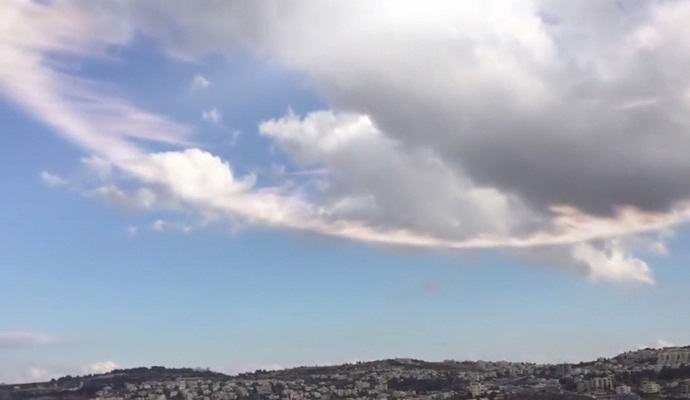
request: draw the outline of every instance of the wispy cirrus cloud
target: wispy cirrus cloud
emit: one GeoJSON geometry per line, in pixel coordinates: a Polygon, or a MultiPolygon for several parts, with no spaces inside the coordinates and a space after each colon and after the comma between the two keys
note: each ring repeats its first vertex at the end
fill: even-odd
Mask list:
{"type": "Polygon", "coordinates": [[[0,45],[5,59],[0,70],[0,85],[5,95],[68,139],[96,154],[107,153],[107,158],[124,159],[140,154],[141,148],[130,140],[140,140],[171,145],[189,145],[190,129],[160,116],[142,110],[126,100],[114,94],[112,88],[106,84],[78,77],[59,68],[59,63],[54,62],[53,55],[58,54],[74,57],[106,57],[105,50],[108,46],[127,43],[132,34],[131,28],[124,26],[110,26],[94,14],[86,12],[67,2],[57,2],[50,5],[12,0],[0,13],[0,18],[3,22],[0,35],[3,39],[0,45]]]}

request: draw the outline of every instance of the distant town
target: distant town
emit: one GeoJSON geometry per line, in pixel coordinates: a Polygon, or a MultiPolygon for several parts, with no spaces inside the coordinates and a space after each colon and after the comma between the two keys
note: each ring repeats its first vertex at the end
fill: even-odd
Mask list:
{"type": "Polygon", "coordinates": [[[158,367],[115,370],[107,374],[76,377],[68,376],[48,382],[0,386],[0,400],[38,399],[43,400],[59,399],[138,400],[240,400],[244,399],[291,400],[380,399],[474,399],[500,400],[519,399],[690,399],[690,346],[655,349],[649,348],[622,353],[618,356],[573,364],[544,364],[498,361],[455,361],[429,362],[412,359],[396,359],[319,367],[303,367],[272,371],[259,370],[234,376],[198,369],[173,369],[158,367]]]}

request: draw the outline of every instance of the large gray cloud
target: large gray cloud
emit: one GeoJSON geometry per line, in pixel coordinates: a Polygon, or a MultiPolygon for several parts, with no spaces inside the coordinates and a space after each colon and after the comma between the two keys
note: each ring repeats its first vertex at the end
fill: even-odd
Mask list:
{"type": "Polygon", "coordinates": [[[294,57],[313,72],[316,80],[338,106],[366,112],[391,136],[413,147],[427,146],[478,184],[488,185],[518,194],[539,209],[562,202],[589,212],[611,214],[614,206],[628,204],[649,210],[664,210],[689,194],[690,162],[683,154],[688,147],[688,104],[688,30],[680,15],[688,16],[688,5],[679,3],[650,8],[645,19],[617,8],[602,16],[585,7],[586,15],[557,15],[558,7],[548,7],[556,21],[549,24],[535,14],[515,22],[519,29],[529,30],[523,36],[502,26],[467,32],[459,28],[454,39],[444,32],[437,35],[380,30],[368,36],[367,48],[354,55],[349,51],[359,38],[355,36],[344,50],[336,44],[330,53],[313,55],[315,65],[303,63],[301,54],[294,57]],[[581,29],[581,22],[591,16],[592,20],[581,29]]]}
{"type": "MultiPolygon", "coordinates": [[[[690,56],[689,3],[666,1],[609,1],[457,2],[435,2],[423,9],[413,2],[263,2],[248,7],[234,4],[219,13],[235,23],[196,9],[192,14],[206,22],[201,36],[193,33],[181,39],[159,32],[175,52],[193,57],[202,49],[222,50],[239,44],[307,73],[316,88],[339,110],[367,115],[387,139],[360,141],[347,148],[322,154],[318,162],[331,168],[330,185],[324,191],[351,210],[356,203],[354,216],[382,226],[396,226],[446,238],[463,238],[497,232],[515,235],[551,226],[554,206],[567,205],[587,214],[615,218],[622,205],[652,213],[667,212],[690,196],[690,161],[687,157],[690,102],[690,56]],[[501,207],[485,198],[468,199],[468,193],[479,190],[494,191],[501,207]],[[491,204],[493,219],[480,205],[491,204]]],[[[581,247],[572,251],[575,257],[592,267],[594,257],[581,247]]],[[[195,19],[182,16],[173,11],[184,32],[192,32],[195,19]]],[[[304,165],[299,148],[284,146],[304,165]]]]}
{"type": "Polygon", "coordinates": [[[249,4],[233,2],[200,7],[183,2],[166,2],[163,12],[180,29],[156,28],[151,11],[135,13],[149,32],[162,38],[174,53],[192,57],[208,52],[232,49],[242,45],[309,74],[319,91],[331,101],[334,108],[361,112],[370,116],[386,134],[407,146],[428,148],[475,183],[518,195],[540,210],[554,204],[568,204],[591,213],[611,215],[615,206],[632,205],[645,210],[665,210],[690,193],[690,162],[682,153],[689,148],[688,129],[690,46],[686,21],[690,11],[688,2],[549,1],[515,2],[434,2],[423,9],[411,2],[356,2],[260,1],[249,4]]]}
{"type": "Polygon", "coordinates": [[[234,54],[239,47],[305,74],[315,90],[329,102],[330,110],[303,116],[277,116],[260,127],[298,167],[323,168],[328,172],[299,188],[255,188],[253,177],[234,178],[230,164],[199,149],[152,155],[131,140],[132,128],[148,132],[161,128],[172,133],[168,138],[147,133],[143,138],[185,145],[185,130],[160,117],[134,118],[138,111],[119,99],[94,94],[80,81],[70,82],[38,62],[22,40],[7,49],[13,60],[25,68],[8,76],[28,81],[41,96],[28,98],[13,78],[5,80],[15,97],[79,143],[155,189],[211,214],[220,210],[243,219],[378,242],[453,247],[568,245],[567,253],[594,277],[652,282],[646,263],[625,253],[623,236],[664,229],[689,217],[685,203],[690,195],[690,161],[687,157],[690,98],[690,79],[686,73],[690,58],[690,2],[663,1],[437,1],[421,4],[413,1],[267,1],[217,2],[152,1],[144,3],[88,3],[87,8],[61,7],[85,31],[96,34],[94,41],[77,29],[67,29],[44,10],[35,11],[63,35],[25,35],[40,40],[39,52],[63,48],[67,37],[83,53],[111,43],[125,45],[138,30],[154,37],[174,56],[195,61],[211,53],[234,54]],[[91,100],[119,106],[95,116],[80,104],[66,102],[75,86],[91,100]],[[134,122],[95,138],[88,128],[120,119],[134,122]],[[105,14],[113,24],[95,24],[105,14]]]}

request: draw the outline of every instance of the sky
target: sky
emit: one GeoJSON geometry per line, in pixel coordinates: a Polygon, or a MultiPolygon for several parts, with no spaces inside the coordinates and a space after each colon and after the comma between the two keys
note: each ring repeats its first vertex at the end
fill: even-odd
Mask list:
{"type": "Polygon", "coordinates": [[[461,1],[309,1],[305,0],[88,2],[8,0],[0,9],[0,198],[0,382],[24,382],[149,365],[201,367],[227,372],[391,358],[517,360],[537,362],[580,361],[638,348],[689,344],[690,231],[690,75],[690,1],[531,0],[461,1]]]}

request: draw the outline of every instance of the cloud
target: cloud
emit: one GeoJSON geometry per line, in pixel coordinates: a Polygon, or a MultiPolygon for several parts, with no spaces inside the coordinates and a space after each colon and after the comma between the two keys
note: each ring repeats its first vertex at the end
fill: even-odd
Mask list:
{"type": "Polygon", "coordinates": [[[201,90],[209,88],[211,86],[211,82],[208,79],[201,75],[198,74],[193,77],[190,86],[192,90],[201,90]]]}
{"type": "Polygon", "coordinates": [[[677,345],[669,341],[662,339],[658,339],[656,342],[654,347],[657,348],[672,347],[677,346],[677,345]]]}
{"type": "Polygon", "coordinates": [[[68,181],[64,178],[58,175],[45,171],[41,171],[40,177],[43,182],[50,187],[56,187],[68,185],[68,181]]]}
{"type": "Polygon", "coordinates": [[[113,165],[109,162],[101,157],[94,155],[87,157],[83,157],[81,160],[82,164],[86,166],[89,170],[95,173],[101,180],[105,180],[110,177],[113,171],[113,165]]]}
{"type": "Polygon", "coordinates": [[[213,109],[207,110],[202,112],[202,120],[214,123],[214,124],[218,124],[222,121],[222,116],[220,112],[219,112],[217,108],[211,108],[213,109]]]}
{"type": "Polygon", "coordinates": [[[605,280],[606,281],[617,281],[646,284],[654,284],[654,280],[651,274],[651,270],[647,264],[643,261],[626,254],[620,244],[614,241],[606,242],[604,249],[598,249],[593,245],[589,243],[580,243],[574,246],[573,251],[573,256],[575,260],[583,262],[587,266],[589,278],[595,281],[605,280]]]}
{"type": "MultiPolygon", "coordinates": [[[[690,79],[687,74],[689,3],[641,1],[624,8],[614,1],[487,1],[479,4],[440,0],[424,6],[412,1],[355,1],[336,4],[295,0],[287,3],[263,0],[244,4],[230,3],[204,7],[180,1],[152,2],[146,8],[133,3],[78,8],[65,1],[45,4],[17,2],[3,10],[5,40],[1,49],[7,60],[0,75],[0,84],[8,97],[90,153],[137,182],[154,198],[172,198],[205,219],[220,218],[234,224],[255,224],[290,228],[382,244],[453,248],[562,248],[563,265],[577,264],[591,280],[653,284],[652,270],[621,239],[667,231],[690,218],[690,160],[684,155],[689,143],[690,79]],[[299,116],[292,113],[262,121],[259,132],[298,169],[328,172],[266,187],[257,184],[257,175],[236,176],[231,163],[190,143],[190,128],[162,116],[149,113],[117,95],[106,85],[76,77],[54,67],[54,54],[75,57],[104,57],[107,46],[127,44],[138,30],[157,39],[172,56],[198,61],[210,53],[233,54],[241,48],[303,74],[332,108],[299,116]],[[108,15],[110,23],[104,25],[101,15],[108,15]]],[[[94,193],[120,203],[132,195],[106,183],[94,193]]],[[[202,119],[218,124],[223,118],[216,108],[202,112],[202,119]]]]}
{"type": "Polygon", "coordinates": [[[478,187],[469,179],[445,163],[432,152],[407,148],[380,131],[366,115],[338,115],[329,111],[312,113],[303,118],[290,114],[283,118],[264,122],[260,127],[261,134],[271,138],[302,167],[327,166],[329,181],[324,190],[327,199],[333,197],[334,203],[328,212],[351,219],[370,220],[378,226],[391,226],[404,224],[403,228],[443,240],[430,240],[440,246],[463,248],[500,246],[505,247],[521,247],[569,244],[592,240],[653,231],[687,220],[688,216],[687,206],[683,205],[669,213],[646,212],[632,207],[618,207],[612,217],[590,215],[570,206],[551,205],[547,216],[530,207],[519,198],[501,192],[494,188],[478,187]]]}
{"type": "Polygon", "coordinates": [[[64,339],[49,335],[44,334],[18,331],[13,331],[9,332],[0,332],[0,349],[19,349],[59,344],[64,342],[64,339]]]}
{"type": "Polygon", "coordinates": [[[118,364],[112,361],[102,361],[100,362],[96,362],[88,366],[83,368],[83,373],[90,374],[103,374],[108,373],[121,367],[118,364]]]}
{"type": "MultiPolygon", "coordinates": [[[[264,370],[268,371],[281,370],[287,368],[291,368],[277,363],[272,363],[239,363],[231,366],[218,368],[214,368],[213,370],[217,370],[229,375],[235,375],[249,372],[253,372],[257,370],[264,370]]],[[[297,365],[293,366],[297,368],[297,365]]]]}
{"type": "Polygon", "coordinates": [[[167,232],[171,231],[183,233],[188,233],[192,232],[193,228],[191,225],[186,224],[176,221],[169,221],[161,219],[157,219],[150,225],[150,229],[151,229],[157,232],[167,232]]]}
{"type": "Polygon", "coordinates": [[[9,383],[24,383],[45,382],[55,378],[59,378],[67,375],[71,375],[75,376],[85,374],[101,374],[108,373],[115,369],[120,368],[118,364],[112,361],[102,361],[83,366],[67,365],[40,364],[21,362],[10,365],[4,365],[0,364],[0,382],[9,383]]]}
{"type": "Polygon", "coordinates": [[[117,22],[106,15],[117,14],[117,5],[111,10],[94,10],[90,7],[79,8],[67,2],[57,2],[48,4],[12,0],[0,12],[0,18],[4,21],[0,33],[4,39],[1,48],[5,60],[0,75],[0,85],[4,95],[51,127],[67,139],[110,161],[114,158],[128,158],[143,151],[132,140],[171,145],[189,145],[190,128],[142,110],[119,96],[112,94],[114,90],[107,85],[78,77],[59,67],[60,63],[53,59],[55,54],[61,54],[67,57],[107,58],[105,51],[109,46],[127,43],[133,34],[131,27],[124,21],[117,22]]]}
{"type": "Polygon", "coordinates": [[[28,376],[31,382],[39,382],[46,381],[52,378],[53,374],[48,370],[43,368],[35,367],[31,367],[28,371],[28,376]]]}
{"type": "Polygon", "coordinates": [[[687,180],[687,166],[675,150],[687,147],[687,121],[677,117],[687,111],[687,77],[682,75],[682,58],[668,50],[677,42],[681,52],[689,51],[683,40],[687,29],[678,23],[678,15],[688,15],[688,4],[644,2],[635,13],[626,12],[605,1],[603,6],[568,7],[564,2],[502,2],[470,7],[452,2],[437,2],[435,7],[422,7],[406,2],[368,4],[357,1],[346,9],[327,10],[323,7],[301,4],[283,15],[275,37],[258,37],[259,44],[272,48],[278,58],[311,75],[334,106],[365,111],[385,134],[409,147],[430,149],[448,166],[468,177],[476,184],[515,194],[535,208],[546,209],[555,204],[568,204],[587,213],[611,215],[617,205],[631,205],[647,211],[663,211],[689,195],[681,181],[687,180]],[[664,132],[660,153],[648,151],[648,142],[658,132],[664,132]],[[323,22],[298,31],[298,22],[317,13],[323,22]],[[334,45],[326,46],[318,32],[327,26],[334,45]],[[632,101],[645,105],[643,110],[617,110],[632,101]],[[358,15],[381,15],[358,23],[350,19],[358,15]],[[626,22],[613,27],[604,25],[616,17],[626,22]],[[542,19],[543,13],[558,21],[556,27],[542,19]],[[663,98],[662,102],[640,102],[640,98],[663,98]],[[351,55],[346,64],[341,62],[342,54],[351,55]],[[643,40],[639,37],[653,36],[654,40],[643,40]],[[418,19],[404,18],[410,15],[419,15],[418,19]],[[577,36],[589,38],[585,44],[577,36]],[[647,68],[632,68],[642,63],[647,68]]]}
{"type": "Polygon", "coordinates": [[[146,188],[140,188],[134,191],[128,192],[113,184],[106,185],[85,191],[84,194],[89,197],[96,197],[115,207],[127,210],[149,210],[154,208],[157,204],[158,198],[153,190],[146,188]]]}
{"type": "Polygon", "coordinates": [[[191,27],[192,17],[179,16],[179,23],[189,28],[184,41],[174,41],[161,31],[161,37],[177,51],[186,43],[190,53],[244,41],[309,74],[336,106],[367,111],[381,126],[382,130],[412,146],[428,146],[452,166],[461,167],[477,184],[501,187],[543,208],[555,203],[566,203],[590,213],[612,213],[612,206],[628,204],[644,209],[663,209],[681,196],[682,159],[662,155],[683,147],[685,123],[662,115],[677,115],[688,106],[682,95],[687,88],[681,66],[682,60],[668,43],[678,42],[684,52],[685,27],[678,20],[688,12],[688,4],[641,2],[633,13],[608,2],[573,8],[564,2],[489,2],[484,6],[468,6],[454,2],[437,2],[426,8],[412,2],[349,2],[341,8],[296,1],[281,9],[269,1],[249,7],[198,10],[194,15],[208,21],[201,33],[191,27]],[[661,155],[647,151],[648,134],[630,134],[653,126],[669,133],[661,155]],[[647,112],[610,112],[641,97],[668,99],[663,110],[646,101],[647,112]],[[245,21],[224,29],[221,18],[210,13],[245,21]],[[655,77],[682,85],[649,86],[655,77]],[[642,190],[649,185],[664,189],[660,191],[642,190]],[[318,14],[319,23],[304,24],[318,14]],[[612,18],[626,22],[611,27],[612,18]],[[649,69],[630,68],[643,62],[649,69]],[[348,63],[342,63],[342,54],[349,54],[348,63]],[[267,29],[253,30],[248,26],[263,26],[267,29]],[[661,61],[670,61],[670,71],[661,61]],[[671,93],[654,93],[667,88],[671,93]],[[361,15],[378,16],[362,20],[361,15]],[[194,39],[207,38],[206,44],[194,39]],[[611,156],[618,161],[609,165],[611,156]]]}
{"type": "Polygon", "coordinates": [[[674,343],[664,339],[657,339],[651,343],[642,345],[637,345],[638,349],[643,349],[647,348],[660,349],[667,347],[674,347],[678,345],[674,343]]]}
{"type": "Polygon", "coordinates": [[[495,234],[508,232],[511,222],[524,223],[509,216],[522,214],[527,221],[530,213],[518,201],[489,188],[477,187],[449,168],[434,154],[425,150],[408,149],[384,134],[368,116],[359,114],[337,114],[331,111],[321,111],[308,114],[304,118],[291,114],[279,119],[266,121],[260,125],[260,132],[271,139],[303,169],[325,168],[329,175],[316,178],[328,184],[322,190],[324,212],[332,218],[369,221],[374,226],[404,229],[426,235],[456,241],[487,233],[495,234]]]}
{"type": "Polygon", "coordinates": [[[17,364],[9,366],[5,365],[0,365],[0,385],[5,384],[16,384],[36,382],[45,382],[55,377],[59,377],[61,375],[47,368],[33,365],[15,365],[17,364]]]}

